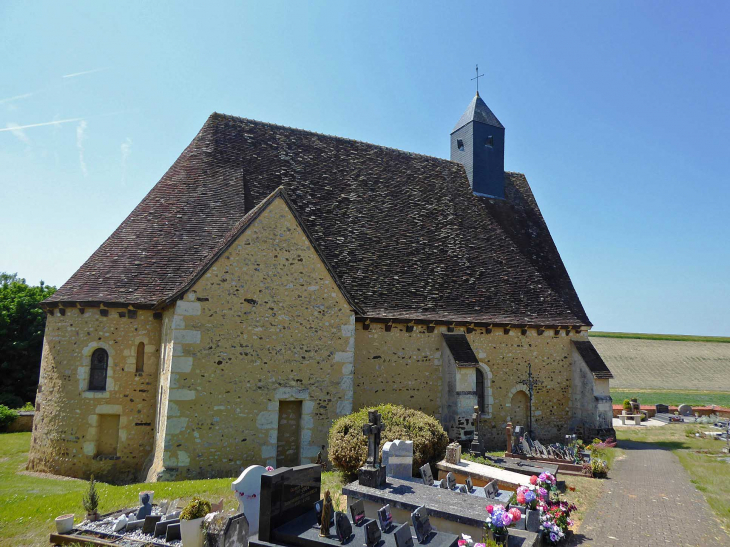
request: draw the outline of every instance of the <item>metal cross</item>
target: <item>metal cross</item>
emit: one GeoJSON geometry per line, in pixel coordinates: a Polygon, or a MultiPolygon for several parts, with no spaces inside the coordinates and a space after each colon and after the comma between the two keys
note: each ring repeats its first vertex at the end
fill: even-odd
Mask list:
{"type": "Polygon", "coordinates": [[[529,399],[529,433],[531,438],[533,437],[532,424],[532,413],[533,391],[534,386],[542,384],[542,381],[534,379],[531,370],[531,364],[528,364],[528,374],[527,379],[523,380],[517,383],[525,385],[528,389],[529,399]]]}
{"type": "Polygon", "coordinates": [[[368,453],[366,461],[366,465],[372,467],[379,467],[379,461],[378,454],[381,437],[381,433],[385,430],[385,424],[382,423],[381,418],[381,414],[376,410],[369,410],[368,415],[369,423],[363,425],[363,434],[368,436],[368,453]]]}
{"type": "Polygon", "coordinates": [[[476,74],[475,78],[470,79],[473,81],[476,80],[476,89],[478,95],[478,80],[479,78],[484,76],[484,74],[481,74],[480,76],[478,69],[478,63],[476,66],[476,74]]]}

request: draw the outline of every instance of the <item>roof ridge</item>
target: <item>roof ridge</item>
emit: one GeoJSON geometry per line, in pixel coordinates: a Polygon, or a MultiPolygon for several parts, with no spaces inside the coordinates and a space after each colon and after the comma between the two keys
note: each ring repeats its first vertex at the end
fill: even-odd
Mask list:
{"type": "Polygon", "coordinates": [[[213,112],[209,117],[209,119],[215,116],[249,122],[254,124],[293,131],[328,138],[366,145],[377,148],[403,154],[421,157],[461,166],[461,163],[448,159],[421,153],[409,151],[393,147],[390,147],[356,139],[330,134],[313,131],[301,128],[257,120],[240,116],[217,112],[213,112]]]}

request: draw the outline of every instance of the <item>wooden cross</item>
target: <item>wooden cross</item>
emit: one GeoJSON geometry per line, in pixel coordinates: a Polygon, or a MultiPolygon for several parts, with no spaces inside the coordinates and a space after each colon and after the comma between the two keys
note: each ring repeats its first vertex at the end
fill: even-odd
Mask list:
{"type": "Polygon", "coordinates": [[[542,381],[536,380],[534,378],[531,371],[531,364],[528,364],[528,374],[527,379],[523,380],[517,383],[525,385],[528,389],[529,399],[529,434],[531,439],[533,437],[532,424],[532,413],[533,391],[534,386],[542,384],[542,381]]]}
{"type": "Polygon", "coordinates": [[[478,80],[479,78],[484,76],[484,74],[479,75],[478,65],[477,63],[476,68],[476,74],[475,78],[470,79],[473,81],[476,80],[476,89],[478,95],[478,80]]]}
{"type": "Polygon", "coordinates": [[[385,424],[383,424],[381,420],[382,416],[377,410],[369,410],[368,415],[369,423],[363,425],[363,434],[368,436],[368,453],[366,461],[366,465],[372,467],[378,467],[379,463],[378,452],[381,438],[381,434],[385,429],[385,424]]]}

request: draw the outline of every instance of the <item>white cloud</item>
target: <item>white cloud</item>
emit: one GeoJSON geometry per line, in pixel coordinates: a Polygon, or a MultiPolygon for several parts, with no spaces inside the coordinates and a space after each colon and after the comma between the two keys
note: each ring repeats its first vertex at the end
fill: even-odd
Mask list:
{"type": "Polygon", "coordinates": [[[11,131],[13,135],[25,144],[30,145],[30,140],[24,132],[22,127],[17,124],[13,122],[8,122],[5,129],[0,129],[0,131],[11,131]]]}
{"type": "Polygon", "coordinates": [[[83,143],[86,138],[85,132],[87,127],[87,122],[82,119],[77,126],[76,131],[76,141],[77,147],[79,151],[79,156],[80,166],[84,176],[88,176],[87,167],[84,158],[84,147],[83,143]]]}
{"type": "Polygon", "coordinates": [[[132,138],[127,137],[125,141],[121,145],[122,169],[122,183],[126,182],[126,174],[127,160],[132,150],[132,138]]]}

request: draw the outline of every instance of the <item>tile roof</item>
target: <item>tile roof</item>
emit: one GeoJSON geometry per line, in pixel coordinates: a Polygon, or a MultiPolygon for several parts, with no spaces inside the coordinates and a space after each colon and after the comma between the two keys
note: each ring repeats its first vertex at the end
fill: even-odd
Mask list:
{"type": "Polygon", "coordinates": [[[442,333],[443,338],[457,365],[477,365],[479,362],[465,334],[461,333],[442,333]]]}
{"type": "Polygon", "coordinates": [[[505,128],[477,93],[457,123],[452,131],[452,133],[472,121],[477,121],[500,128],[505,128]]]}
{"type": "Polygon", "coordinates": [[[282,185],[294,209],[352,299],[367,316],[377,317],[547,325],[585,325],[589,323],[523,174],[505,173],[506,201],[473,196],[463,166],[450,161],[341,138],[214,113],[183,153],[135,209],[85,263],[47,302],[119,302],[141,306],[162,306],[205,264],[213,251],[245,215],[282,185]]]}
{"type": "Polygon", "coordinates": [[[613,375],[603,360],[598,352],[590,341],[580,341],[572,340],[573,345],[574,345],[591,372],[592,372],[594,377],[600,379],[612,379],[613,375]]]}

